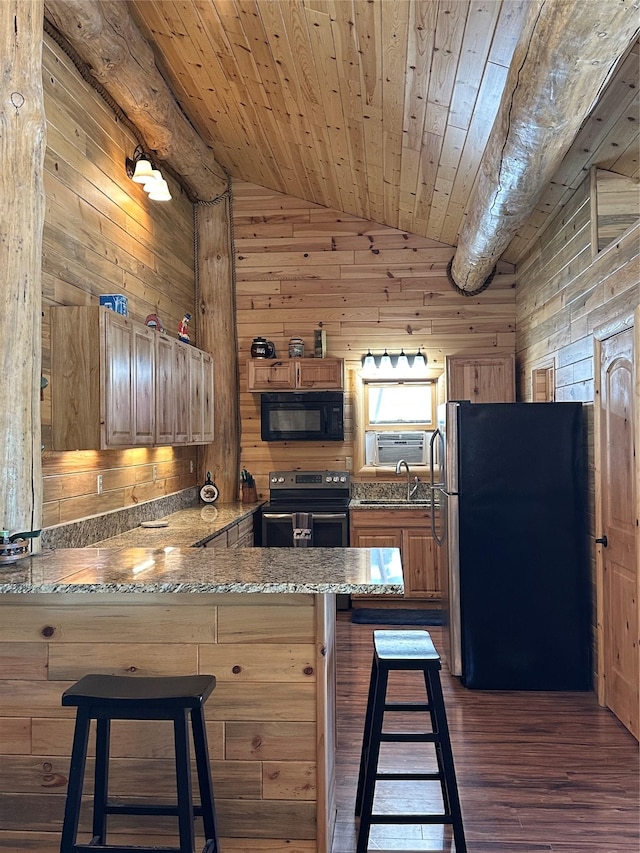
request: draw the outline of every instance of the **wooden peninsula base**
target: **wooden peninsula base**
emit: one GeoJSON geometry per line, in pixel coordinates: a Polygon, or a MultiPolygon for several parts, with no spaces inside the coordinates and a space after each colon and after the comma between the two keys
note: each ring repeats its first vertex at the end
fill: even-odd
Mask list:
{"type": "MultiPolygon", "coordinates": [[[[74,723],[74,709],[61,707],[62,691],[89,672],[140,675],[214,674],[217,685],[205,706],[222,853],[330,853],[336,812],[335,795],[335,594],[398,594],[403,592],[402,569],[398,548],[190,548],[158,543],[153,548],[107,547],[50,550],[24,559],[0,572],[0,849],[9,853],[58,853],[74,723]]],[[[110,797],[175,801],[173,734],[170,724],[114,721],[110,797]]],[[[170,818],[141,818],[111,817],[108,842],[167,845],[175,842],[175,821],[170,818]]],[[[83,809],[80,828],[87,839],[91,831],[89,809],[83,809]]]]}
{"type": "MultiPolygon", "coordinates": [[[[2,595],[0,614],[0,849],[7,851],[58,853],[73,731],[74,709],[61,708],[61,693],[87,672],[149,675],[215,673],[218,683],[205,708],[223,853],[329,853],[335,814],[334,775],[335,727],[335,606],[333,594],[83,594],[71,593],[2,595]]],[[[171,723],[114,722],[110,792],[129,798],[172,798],[174,789],[173,748],[171,723]]],[[[175,839],[173,819],[111,818],[110,842],[170,845],[175,839]],[[148,833],[140,830],[141,821],[150,821],[148,833]]],[[[90,811],[83,808],[82,836],[90,838],[90,811]]],[[[90,776],[85,783],[85,794],[93,787],[90,776]]]]}

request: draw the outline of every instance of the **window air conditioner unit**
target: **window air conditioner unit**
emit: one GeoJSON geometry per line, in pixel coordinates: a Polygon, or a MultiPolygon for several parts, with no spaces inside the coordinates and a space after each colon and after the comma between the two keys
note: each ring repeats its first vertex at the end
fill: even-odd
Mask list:
{"type": "Polygon", "coordinates": [[[395,465],[401,459],[405,460],[408,464],[421,465],[427,464],[429,448],[428,433],[423,431],[417,432],[381,432],[375,433],[375,452],[374,456],[376,465],[395,465]]]}

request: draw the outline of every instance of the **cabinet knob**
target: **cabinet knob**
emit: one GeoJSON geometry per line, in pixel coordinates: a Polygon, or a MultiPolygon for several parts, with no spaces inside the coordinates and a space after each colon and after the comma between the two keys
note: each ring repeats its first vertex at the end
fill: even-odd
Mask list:
{"type": "Polygon", "coordinates": [[[606,535],[602,535],[604,536],[595,539],[596,544],[602,544],[604,548],[608,547],[608,539],[606,535]]]}

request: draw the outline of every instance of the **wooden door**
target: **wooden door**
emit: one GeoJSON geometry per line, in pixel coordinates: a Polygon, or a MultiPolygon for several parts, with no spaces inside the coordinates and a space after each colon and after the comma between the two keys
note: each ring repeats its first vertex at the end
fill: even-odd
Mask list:
{"type": "Polygon", "coordinates": [[[448,400],[468,400],[481,403],[496,402],[515,402],[515,364],[513,356],[492,357],[488,356],[471,358],[461,357],[447,357],[446,362],[446,394],[448,400]]]}
{"type": "Polygon", "coordinates": [[[156,383],[155,393],[156,413],[156,444],[173,444],[175,439],[176,409],[176,401],[178,396],[177,377],[174,373],[176,344],[173,339],[162,333],[155,332],[155,344],[156,348],[155,359],[156,383]]]}
{"type": "Polygon", "coordinates": [[[134,404],[133,339],[133,326],[126,318],[112,312],[106,311],[104,329],[105,341],[104,378],[104,414],[103,418],[105,427],[104,446],[108,447],[121,446],[132,446],[134,442],[134,404]]]}
{"type": "Polygon", "coordinates": [[[202,410],[203,422],[202,439],[203,443],[211,443],[214,439],[214,375],[213,358],[208,352],[202,352],[202,410]]]}
{"type": "Polygon", "coordinates": [[[191,443],[202,443],[204,424],[204,415],[202,391],[203,391],[202,370],[202,355],[201,351],[191,347],[188,351],[189,390],[190,416],[190,437],[189,439],[191,443]]]}
{"type": "Polygon", "coordinates": [[[189,349],[178,341],[174,341],[173,353],[174,361],[173,369],[175,378],[174,387],[175,396],[173,403],[175,418],[175,432],[174,436],[175,444],[184,444],[189,442],[190,436],[190,413],[191,409],[189,375],[189,349]]]}
{"type": "Polygon", "coordinates": [[[296,380],[296,387],[303,389],[342,389],[344,384],[343,375],[343,361],[339,359],[323,358],[325,359],[303,359],[296,362],[297,371],[296,380]]]}
{"type": "Polygon", "coordinates": [[[296,377],[294,360],[252,359],[247,364],[247,381],[248,391],[261,391],[294,390],[296,377]]]}
{"type": "Polygon", "coordinates": [[[155,331],[145,326],[136,325],[133,329],[133,381],[134,441],[135,445],[152,446],[155,442],[155,331]]]}
{"type": "Polygon", "coordinates": [[[635,432],[633,348],[633,329],[630,328],[602,341],[600,350],[599,477],[600,530],[597,537],[606,537],[606,544],[601,544],[601,601],[599,605],[600,634],[601,699],[637,738],[640,733],[639,729],[638,572],[636,545],[636,505],[635,432]]]}
{"type": "Polygon", "coordinates": [[[413,529],[409,528],[402,531],[402,556],[405,581],[405,596],[422,599],[426,598],[437,599],[441,598],[441,592],[438,572],[437,547],[434,540],[430,534],[419,528],[413,529]]]}

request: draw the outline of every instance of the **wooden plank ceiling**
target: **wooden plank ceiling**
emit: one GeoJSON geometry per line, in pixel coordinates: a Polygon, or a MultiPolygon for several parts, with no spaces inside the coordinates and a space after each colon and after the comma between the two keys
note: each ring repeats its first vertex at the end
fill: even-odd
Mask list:
{"type": "MultiPolygon", "coordinates": [[[[183,110],[217,159],[236,178],[455,246],[466,205],[498,106],[511,58],[523,24],[529,0],[220,0],[129,0],[131,8],[183,110]]],[[[517,264],[557,207],[566,202],[591,165],[638,178],[638,44],[619,68],[530,219],[510,245],[503,259],[517,264]]]]}

